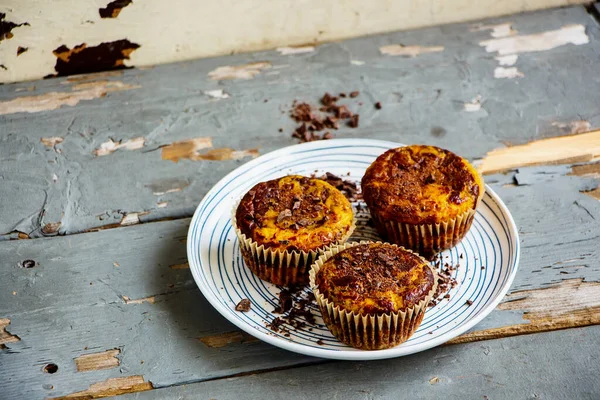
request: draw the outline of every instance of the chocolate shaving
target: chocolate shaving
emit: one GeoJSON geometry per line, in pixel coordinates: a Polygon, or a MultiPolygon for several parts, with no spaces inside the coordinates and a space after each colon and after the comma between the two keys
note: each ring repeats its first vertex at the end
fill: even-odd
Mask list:
{"type": "Polygon", "coordinates": [[[350,93],[350,97],[353,98],[354,98],[360,95],[359,91],[354,91],[350,93]]]}
{"type": "Polygon", "coordinates": [[[375,108],[378,110],[382,109],[382,105],[381,102],[376,102],[375,104],[375,108]]]}
{"type": "Polygon", "coordinates": [[[351,117],[349,122],[348,125],[353,128],[357,128],[359,125],[359,116],[360,115],[356,114],[351,117]]]}
{"type": "Polygon", "coordinates": [[[251,303],[249,299],[245,298],[246,299],[243,299],[236,305],[235,310],[239,312],[246,312],[250,311],[251,307],[251,303]]]}
{"type": "MultiPolygon", "coordinates": [[[[340,191],[352,202],[359,200],[362,198],[357,185],[355,182],[349,180],[345,180],[331,173],[326,172],[326,174],[317,178],[325,181],[333,186],[340,191]]],[[[313,174],[312,177],[318,177],[313,174]]]]}
{"type": "Polygon", "coordinates": [[[290,217],[292,216],[292,212],[290,209],[286,209],[282,211],[281,211],[278,216],[277,219],[277,223],[279,223],[286,218],[290,217]]]}

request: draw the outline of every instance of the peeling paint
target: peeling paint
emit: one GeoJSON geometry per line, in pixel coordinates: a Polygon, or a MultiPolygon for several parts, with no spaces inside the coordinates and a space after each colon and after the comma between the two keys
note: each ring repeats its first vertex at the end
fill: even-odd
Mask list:
{"type": "Polygon", "coordinates": [[[128,297],[123,295],[122,298],[126,304],[140,304],[144,303],[155,304],[156,300],[155,301],[155,296],[151,296],[139,299],[135,299],[133,300],[128,297]]]}
{"type": "Polygon", "coordinates": [[[97,73],[79,75],[69,76],[66,81],[61,83],[77,83],[91,81],[96,81],[101,78],[114,77],[123,75],[123,70],[112,70],[114,71],[95,72],[97,73]]]}
{"type": "Polygon", "coordinates": [[[600,163],[595,163],[591,164],[577,165],[571,168],[571,173],[568,175],[574,175],[579,176],[590,177],[600,179],[600,163]]]}
{"type": "Polygon", "coordinates": [[[172,265],[170,265],[169,268],[174,269],[189,269],[189,263],[187,262],[185,263],[178,264],[172,265]]]}
{"type": "Polygon", "coordinates": [[[10,324],[11,320],[7,318],[0,318],[0,348],[2,348],[5,344],[10,343],[12,343],[20,341],[20,338],[16,335],[14,335],[10,333],[6,330],[6,327],[10,324]]]}
{"type": "Polygon", "coordinates": [[[352,60],[349,62],[353,65],[358,66],[364,65],[365,63],[364,61],[356,60],[352,60]]]}
{"type": "Polygon", "coordinates": [[[41,230],[42,234],[46,236],[51,235],[57,234],[58,233],[61,226],[62,226],[62,222],[58,221],[60,222],[47,223],[43,226],[41,230]]]}
{"type": "Polygon", "coordinates": [[[221,89],[218,90],[214,90],[208,91],[203,92],[208,96],[217,99],[226,99],[230,97],[230,95],[221,89]]]}
{"type": "Polygon", "coordinates": [[[137,150],[143,148],[145,144],[145,137],[136,137],[138,138],[131,139],[124,142],[120,141],[115,141],[111,138],[109,141],[102,143],[98,149],[94,150],[93,154],[96,156],[104,156],[112,153],[120,149],[131,150],[137,150]]]}
{"type": "Polygon", "coordinates": [[[43,145],[52,148],[58,144],[63,143],[64,139],[65,138],[59,137],[49,137],[45,138],[41,138],[40,141],[43,145]]]}
{"type": "Polygon", "coordinates": [[[90,385],[88,389],[86,390],[59,397],[48,399],[53,400],[93,399],[112,396],[115,396],[128,393],[134,393],[153,389],[153,384],[149,381],[145,381],[142,375],[137,375],[135,376],[112,378],[90,385]]]}
{"type": "Polygon", "coordinates": [[[12,32],[13,29],[18,27],[25,26],[31,26],[26,22],[19,24],[5,20],[6,14],[4,13],[0,13],[0,42],[6,39],[10,39],[14,36],[12,32]]]}
{"type": "Polygon", "coordinates": [[[257,62],[236,66],[227,66],[219,67],[209,73],[208,75],[211,79],[216,80],[241,79],[251,79],[253,78],[264,70],[272,67],[271,62],[257,62]]]}
{"type": "Polygon", "coordinates": [[[132,3],[132,0],[115,0],[107,4],[106,8],[99,8],[99,14],[101,18],[116,18],[120,14],[121,10],[127,6],[132,3]]]}
{"type": "Polygon", "coordinates": [[[168,204],[168,202],[166,201],[162,202],[160,202],[156,204],[156,207],[159,208],[166,208],[168,204]]]}
{"type": "Polygon", "coordinates": [[[505,67],[497,67],[494,71],[494,78],[503,79],[523,78],[525,75],[515,67],[503,68],[505,67]]]}
{"type": "Polygon", "coordinates": [[[576,134],[586,132],[591,130],[591,125],[588,121],[584,120],[577,120],[566,123],[556,122],[552,122],[552,126],[558,127],[559,129],[567,131],[572,134],[576,134]]]}
{"type": "Polygon", "coordinates": [[[250,157],[254,158],[259,155],[258,149],[238,150],[234,150],[230,148],[217,148],[209,151],[203,154],[198,154],[195,159],[198,160],[211,160],[215,161],[234,160],[250,157]]]}
{"type": "Polygon", "coordinates": [[[481,95],[477,95],[471,102],[464,103],[464,111],[469,112],[475,112],[480,110],[481,108],[481,103],[482,97],[481,95]]]}
{"type": "Polygon", "coordinates": [[[531,52],[544,51],[568,44],[580,45],[589,43],[589,39],[585,32],[585,27],[580,24],[564,26],[557,30],[543,32],[536,34],[515,36],[488,40],[480,42],[480,46],[484,46],[487,52],[496,52],[500,55],[504,55],[531,52]]]}
{"type": "Polygon", "coordinates": [[[275,49],[282,55],[290,55],[308,53],[315,51],[315,47],[313,46],[299,46],[297,47],[282,47],[275,49]]]}
{"type": "Polygon", "coordinates": [[[166,179],[155,181],[150,184],[145,186],[150,188],[155,196],[160,196],[168,193],[179,192],[191,184],[188,179],[171,178],[173,179],[166,179]]]}
{"type": "Polygon", "coordinates": [[[51,92],[35,96],[28,96],[18,97],[8,101],[0,102],[0,115],[11,114],[21,112],[33,113],[44,111],[55,110],[63,106],[76,106],[80,101],[100,98],[106,96],[109,92],[123,91],[138,88],[141,86],[128,84],[118,81],[100,81],[90,83],[86,86],[76,85],[71,92],[51,92]]]}
{"type": "Polygon", "coordinates": [[[89,47],[85,42],[70,49],[63,44],[52,52],[57,58],[55,69],[57,74],[52,76],[63,76],[87,73],[99,72],[109,70],[132,68],[124,65],[124,60],[128,60],[131,53],[141,46],[126,39],[109,42],[103,42],[96,46],[89,47]]]}
{"type": "Polygon", "coordinates": [[[498,61],[498,62],[500,66],[511,66],[515,64],[518,58],[518,55],[514,54],[510,54],[512,55],[498,56],[494,58],[498,61]]]}
{"type": "Polygon", "coordinates": [[[257,342],[258,339],[244,332],[240,331],[230,332],[222,333],[218,335],[207,336],[199,338],[198,340],[208,347],[213,348],[221,348],[233,344],[239,344],[257,342]]]}
{"type": "Polygon", "coordinates": [[[490,30],[491,31],[490,35],[494,38],[500,38],[504,37],[513,36],[517,34],[518,32],[512,28],[512,23],[508,22],[509,23],[495,24],[496,25],[477,24],[473,26],[469,29],[470,32],[474,32],[490,30]]]}
{"type": "Polygon", "coordinates": [[[380,52],[385,55],[396,56],[416,57],[421,54],[437,52],[441,52],[444,51],[444,47],[440,46],[431,46],[427,47],[419,46],[405,46],[401,44],[396,44],[392,45],[383,46],[379,48],[380,52]]]}
{"type": "Polygon", "coordinates": [[[116,367],[120,365],[120,360],[116,357],[122,352],[118,349],[113,349],[102,352],[82,355],[74,359],[76,366],[78,372],[94,371],[108,369],[116,367]]]}
{"type": "Polygon", "coordinates": [[[496,149],[489,152],[484,159],[477,163],[478,170],[484,174],[497,173],[516,168],[526,166],[549,164],[569,164],[592,161],[600,157],[600,130],[590,132],[538,140],[527,144],[505,148],[496,149]]]}
{"type": "Polygon", "coordinates": [[[203,149],[212,148],[212,141],[211,137],[201,137],[172,143],[163,147],[161,156],[163,160],[170,160],[177,163],[181,159],[199,160],[197,151],[203,149]]]}
{"type": "Polygon", "coordinates": [[[120,222],[121,227],[122,226],[126,226],[131,225],[138,224],[141,222],[140,221],[139,217],[142,216],[150,214],[149,210],[143,212],[131,212],[124,215],[120,222]]]}

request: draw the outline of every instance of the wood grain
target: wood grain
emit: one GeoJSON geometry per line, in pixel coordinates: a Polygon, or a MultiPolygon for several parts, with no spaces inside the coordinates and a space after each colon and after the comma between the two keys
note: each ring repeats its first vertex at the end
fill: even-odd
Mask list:
{"type": "Polygon", "coordinates": [[[81,391],[58,397],[54,397],[49,400],[88,400],[120,395],[128,393],[140,392],[150,390],[153,388],[152,383],[144,380],[143,376],[138,375],[119,378],[112,378],[105,381],[92,384],[87,390],[81,391]]]}
{"type": "Polygon", "coordinates": [[[469,332],[451,340],[446,344],[453,344],[501,338],[505,337],[600,324],[600,282],[585,282],[581,279],[564,280],[557,285],[546,288],[512,292],[506,296],[506,301],[500,304],[496,309],[503,310],[523,311],[523,319],[528,320],[528,323],[519,324],[479,331],[469,332]]]}
{"type": "Polygon", "coordinates": [[[120,365],[120,361],[117,357],[120,353],[119,348],[102,352],[82,355],[74,359],[78,372],[92,371],[97,370],[108,369],[116,367],[120,365]]]}
{"type": "Polygon", "coordinates": [[[550,164],[572,164],[582,162],[588,162],[600,157],[600,129],[590,132],[534,141],[524,145],[496,149],[488,153],[478,166],[478,170],[483,174],[497,173],[520,167],[550,164]]]}
{"type": "Polygon", "coordinates": [[[257,342],[259,339],[256,338],[242,331],[237,331],[227,332],[216,335],[205,336],[198,339],[207,346],[213,348],[219,348],[227,346],[233,344],[237,344],[257,342]]]}

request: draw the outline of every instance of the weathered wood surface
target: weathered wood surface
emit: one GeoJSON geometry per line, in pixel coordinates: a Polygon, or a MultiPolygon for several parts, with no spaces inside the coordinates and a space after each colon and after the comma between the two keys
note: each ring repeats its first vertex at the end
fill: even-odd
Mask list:
{"type": "Polygon", "coordinates": [[[597,378],[597,371],[600,364],[600,349],[597,338],[600,333],[600,327],[590,327],[487,342],[479,344],[440,347],[421,354],[375,362],[336,362],[320,365],[178,386],[123,396],[126,400],[175,399],[273,399],[444,399],[597,399],[600,392],[600,382],[597,378]]]}
{"type": "MultiPolygon", "coordinates": [[[[316,52],[287,57],[266,53],[192,62],[97,77],[36,82],[34,91],[14,91],[33,84],[0,85],[0,110],[33,106],[26,100],[5,105],[14,99],[54,92],[76,92],[77,105],[33,113],[16,113],[0,115],[0,230],[5,238],[61,236],[0,242],[0,398],[95,397],[146,390],[150,396],[193,396],[197,385],[163,391],[149,389],[324,362],[274,348],[243,334],[217,314],[198,291],[186,266],[185,241],[190,214],[210,186],[245,159],[205,160],[251,156],[255,147],[261,153],[294,143],[289,135],[294,127],[285,112],[295,98],[315,101],[324,92],[361,90],[361,124],[358,129],[342,128],[338,137],[365,137],[437,144],[478,160],[506,143],[523,144],[545,138],[575,134],[600,126],[597,56],[600,52],[598,26],[582,8],[576,7],[502,19],[522,34],[554,30],[569,24],[584,24],[590,44],[566,45],[548,51],[520,54],[516,65],[525,77],[501,80],[493,77],[498,61],[477,44],[490,38],[490,32],[460,25],[373,37],[317,47],[316,52]],[[443,46],[445,51],[408,58],[381,56],[377,47],[395,43],[443,46]],[[206,75],[218,67],[268,60],[271,68],[259,63],[244,71],[255,79],[212,81],[206,75]],[[218,100],[202,93],[222,88],[231,97],[218,100]],[[59,367],[55,373],[43,372],[48,363],[59,367]],[[382,101],[384,108],[376,112],[373,102],[382,101]],[[116,228],[74,235],[101,227],[116,228]]],[[[519,273],[506,301],[470,332],[456,339],[454,343],[538,333],[513,339],[449,346],[404,359],[371,364],[324,363],[315,370],[324,377],[352,376],[354,368],[371,369],[389,378],[384,385],[388,393],[401,387],[395,376],[385,375],[385,364],[395,371],[410,359],[406,384],[416,391],[436,375],[440,380],[434,390],[451,390],[451,394],[473,395],[448,371],[467,358],[465,377],[486,365],[481,348],[511,348],[497,362],[510,368],[514,362],[528,362],[528,368],[505,372],[509,378],[498,381],[499,368],[468,382],[497,393],[521,376],[520,387],[539,378],[538,367],[552,377],[571,368],[582,394],[598,392],[597,383],[586,382],[580,365],[599,367],[597,354],[587,346],[596,337],[590,333],[578,341],[578,332],[597,332],[597,327],[544,334],[538,332],[599,324],[600,304],[599,220],[600,202],[594,197],[600,172],[592,150],[590,157],[563,165],[517,166],[490,169],[508,172],[486,175],[486,180],[508,205],[520,230],[522,254],[519,273]],[[435,374],[423,367],[433,353],[445,360],[435,374]],[[584,364],[562,347],[567,340],[576,341],[584,364]],[[542,357],[546,353],[561,354],[554,368],[542,357]],[[538,354],[532,350],[537,337],[549,338],[538,354]]],[[[253,386],[274,398],[289,397],[270,384],[299,374],[309,376],[310,368],[206,384],[199,398],[235,398],[253,386]],[[213,395],[232,382],[236,384],[223,396],[213,395]]],[[[309,388],[317,393],[330,393],[326,383],[309,388]]],[[[548,390],[560,397],[557,381],[551,378],[548,390]]],[[[350,387],[369,381],[347,379],[350,387]]],[[[35,107],[49,107],[38,99],[35,107]]],[[[52,102],[65,97],[52,94],[52,102]]]]}
{"type": "Polygon", "coordinates": [[[115,71],[94,76],[63,78],[0,86],[0,174],[1,179],[0,235],[9,238],[75,233],[102,226],[191,216],[196,205],[214,183],[250,157],[296,143],[290,136],[295,125],[287,114],[292,102],[297,99],[315,103],[326,90],[332,93],[360,90],[360,97],[346,100],[352,110],[360,113],[360,128],[343,127],[335,133],[337,137],[365,137],[393,140],[406,143],[425,142],[449,148],[471,159],[480,159],[493,149],[600,127],[597,56],[600,52],[598,24],[581,6],[504,18],[479,24],[459,24],[376,36],[317,46],[314,51],[293,55],[265,52],[180,63],[141,70],[115,71]],[[534,34],[559,30],[570,25],[581,26],[580,31],[555,35],[555,44],[566,43],[550,50],[520,53],[513,67],[497,59],[499,52],[487,52],[485,43],[500,35],[517,33],[508,40],[534,34]],[[402,44],[414,58],[381,54],[380,47],[402,44]],[[197,138],[201,139],[176,148],[189,156],[176,162],[165,145],[197,138]],[[511,79],[494,77],[496,68],[517,68],[525,77],[511,79]],[[372,105],[379,100],[384,107],[379,111],[372,105]],[[431,48],[444,50],[426,53],[431,48]]]}

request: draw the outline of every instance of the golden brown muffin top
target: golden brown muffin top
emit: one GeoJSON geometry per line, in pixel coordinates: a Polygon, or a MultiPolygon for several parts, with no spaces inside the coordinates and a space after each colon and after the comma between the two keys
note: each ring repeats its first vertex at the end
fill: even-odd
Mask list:
{"type": "Polygon", "coordinates": [[[384,243],[369,243],[355,246],[342,251],[325,261],[315,277],[315,283],[321,294],[335,305],[339,306],[347,311],[359,314],[378,315],[401,311],[414,306],[427,297],[434,285],[435,277],[432,269],[427,262],[417,255],[399,247],[384,243]]]}
{"type": "Polygon", "coordinates": [[[241,232],[259,244],[275,250],[302,251],[309,252],[340,241],[349,231],[353,223],[353,211],[350,203],[342,193],[323,180],[294,175],[256,184],[242,199],[235,214],[237,225],[241,232]]]}
{"type": "Polygon", "coordinates": [[[434,146],[413,145],[389,150],[380,156],[370,165],[362,179],[363,196],[370,209],[378,214],[380,218],[411,224],[430,224],[448,221],[476,207],[478,200],[484,189],[482,179],[476,170],[466,160],[451,152],[434,146]]]}

